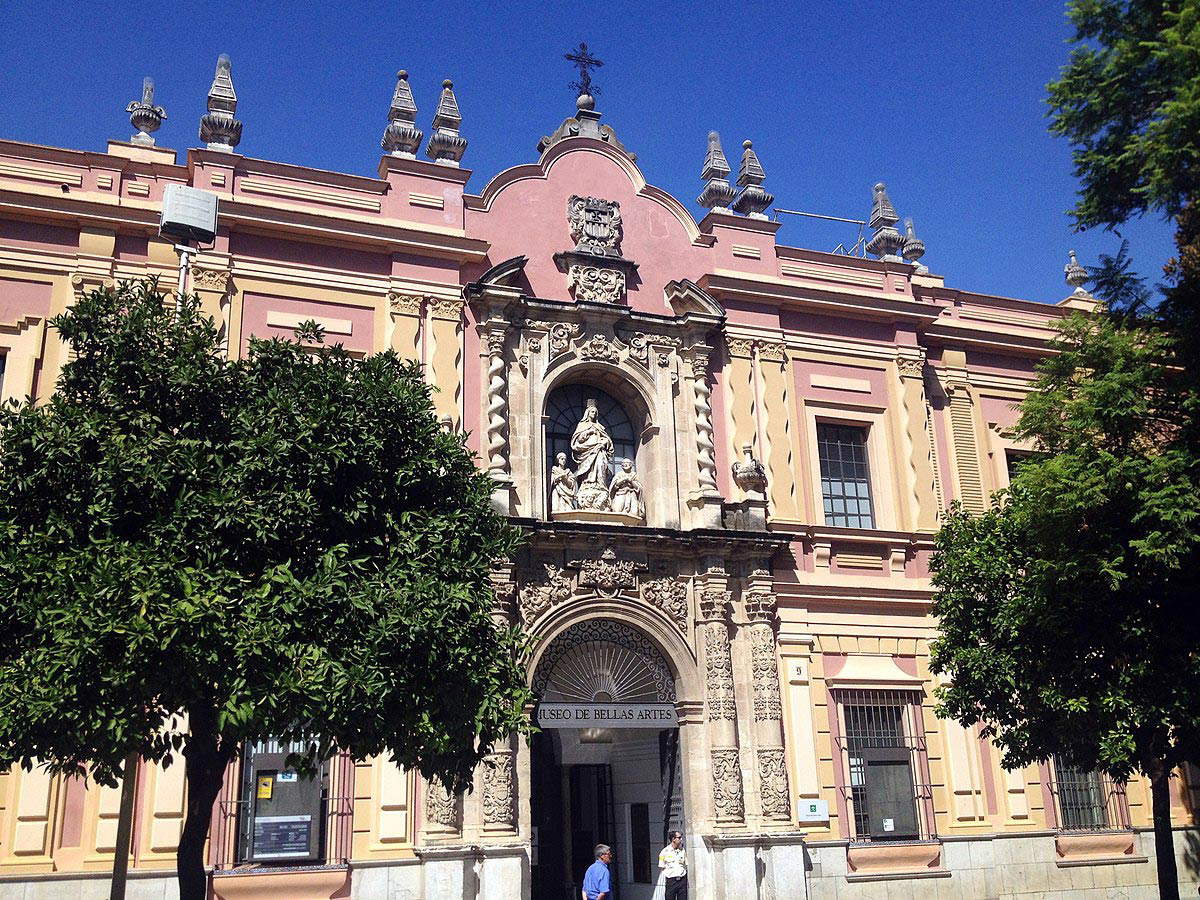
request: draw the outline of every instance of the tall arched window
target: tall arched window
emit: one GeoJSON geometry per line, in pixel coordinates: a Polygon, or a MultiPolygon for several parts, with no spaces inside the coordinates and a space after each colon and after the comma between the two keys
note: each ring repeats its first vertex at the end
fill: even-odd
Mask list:
{"type": "Polygon", "coordinates": [[[548,472],[558,452],[565,453],[570,467],[574,465],[571,450],[571,440],[577,426],[583,417],[587,401],[594,398],[597,409],[597,419],[607,430],[614,444],[614,463],[627,458],[636,462],[637,436],[633,423],[619,402],[603,390],[585,384],[570,384],[554,389],[547,401],[546,463],[548,472]]]}

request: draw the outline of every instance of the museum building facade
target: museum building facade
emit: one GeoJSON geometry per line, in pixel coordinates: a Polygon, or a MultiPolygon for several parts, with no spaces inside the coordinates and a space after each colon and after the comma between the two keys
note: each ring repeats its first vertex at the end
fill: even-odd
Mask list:
{"type": "MultiPolygon", "coordinates": [[[[180,157],[151,138],[162,113],[149,91],[129,108],[138,134],[99,153],[0,141],[0,352],[3,399],[46,398],[69,352],[46,322],[92,288],[150,275],[175,288],[177,253],[157,232],[164,188],[184,184],[219,196],[217,240],[191,257],[185,276],[237,356],[254,336],[292,337],[306,319],[358,356],[390,348],[423,364],[444,426],[462,432],[495,483],[494,504],[529,536],[524,549],[493,572],[497,619],[520,624],[534,640],[529,669],[538,734],[491,748],[468,794],[454,795],[383,759],[333,758],[315,781],[286,771],[287,746],[264,741],[231,765],[214,813],[208,852],[214,897],[574,898],[595,842],[614,846],[617,900],[662,896],[656,857],[670,829],[685,832],[693,898],[1099,896],[1148,892],[1155,879],[1148,785],[1138,778],[1122,785],[1052,760],[1009,772],[980,732],[933,715],[929,562],[940,511],[954,500],[981,512],[1028,448],[1012,437],[1015,410],[1062,315],[1094,306],[1073,260],[1066,273],[1074,291],[1056,304],[1014,300],[951,287],[921,263],[926,248],[878,183],[870,197],[868,257],[779,245],[762,163],[748,140],[731,165],[715,132],[698,150],[704,218],[649,182],[585,93],[573,115],[537,143],[537,160],[502,172],[469,194],[461,113],[447,81],[425,141],[405,72],[396,83],[376,178],[244,157],[230,65],[221,60],[199,130],[203,146],[180,157]]],[[[19,768],[0,776],[0,897],[107,897],[120,789],[19,768]]],[[[130,876],[133,897],[174,897],[173,868],[184,809],[183,767],[142,766],[137,772],[130,876]]],[[[1196,883],[1196,771],[1172,780],[1180,879],[1196,883]]]]}

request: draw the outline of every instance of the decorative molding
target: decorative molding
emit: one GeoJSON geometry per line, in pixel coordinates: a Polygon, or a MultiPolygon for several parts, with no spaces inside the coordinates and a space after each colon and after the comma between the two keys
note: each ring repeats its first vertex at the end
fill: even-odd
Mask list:
{"type": "Polygon", "coordinates": [[[770,626],[760,622],[751,626],[750,631],[752,661],[753,701],[755,721],[782,720],[782,713],[774,633],[770,626]]]}
{"type": "Polygon", "coordinates": [[[643,333],[638,333],[630,337],[628,343],[628,357],[640,363],[644,366],[648,366],[649,354],[649,349],[647,336],[643,333]]]}
{"type": "Polygon", "coordinates": [[[739,822],[744,820],[745,813],[739,754],[738,748],[713,748],[710,755],[713,784],[713,798],[717,819],[726,822],[739,822]]]}
{"type": "Polygon", "coordinates": [[[782,342],[777,342],[759,341],[757,345],[758,356],[761,361],[771,361],[787,363],[787,353],[786,344],[782,342]]]}
{"type": "Polygon", "coordinates": [[[896,359],[897,370],[901,378],[909,377],[922,379],[926,360],[924,349],[918,348],[916,355],[906,354],[898,355],[896,359]]]}
{"type": "Polygon", "coordinates": [[[666,614],[682,631],[686,632],[687,624],[687,588],[684,582],[676,578],[666,577],[643,582],[641,587],[643,599],[666,614]]]}
{"type": "Polygon", "coordinates": [[[617,364],[620,354],[620,345],[618,341],[610,340],[600,333],[595,333],[585,341],[581,342],[578,349],[581,357],[586,360],[595,360],[617,364]]]}
{"type": "Polygon", "coordinates": [[[425,207],[439,210],[444,208],[444,198],[439,195],[431,195],[414,192],[409,192],[408,197],[408,201],[411,206],[425,207]]]}
{"type": "Polygon", "coordinates": [[[762,748],[757,751],[758,773],[761,807],[764,816],[772,819],[791,820],[790,795],[787,770],[783,748],[762,748]]]}

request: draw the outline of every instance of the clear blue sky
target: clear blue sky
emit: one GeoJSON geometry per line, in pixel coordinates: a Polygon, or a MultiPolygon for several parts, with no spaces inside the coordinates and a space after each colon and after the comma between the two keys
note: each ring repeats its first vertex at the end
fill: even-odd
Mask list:
{"type": "MultiPolygon", "coordinates": [[[[953,287],[1054,302],[1069,293],[1061,274],[1069,246],[1088,264],[1120,243],[1111,233],[1072,234],[1067,214],[1075,192],[1068,144],[1047,134],[1043,88],[1067,59],[1068,28],[1057,0],[1009,2],[703,4],[394,2],[390,3],[143,2],[70,4],[0,0],[0,53],[6,73],[0,88],[0,137],[73,148],[102,149],[109,138],[129,139],[125,104],[139,95],[142,75],[152,75],[167,115],[158,143],[177,149],[193,147],[218,52],[231,55],[246,155],[341,171],[374,175],[396,69],[408,68],[426,137],[442,78],[453,77],[469,144],[463,165],[475,171],[467,190],[477,193],[496,171],[536,159],[535,142],[573,111],[570,67],[562,55],[583,40],[606,62],[594,77],[602,92],[597,106],[653,182],[695,207],[706,133],[718,129],[735,172],[742,139],[753,139],[779,207],[866,219],[874,181],[885,180],[900,215],[913,217],[929,249],[924,261],[953,287]]],[[[1155,282],[1172,249],[1170,228],[1160,220],[1144,220],[1125,229],[1139,268],[1155,282]]],[[[780,242],[824,250],[855,240],[856,228],[785,218],[780,242]]]]}

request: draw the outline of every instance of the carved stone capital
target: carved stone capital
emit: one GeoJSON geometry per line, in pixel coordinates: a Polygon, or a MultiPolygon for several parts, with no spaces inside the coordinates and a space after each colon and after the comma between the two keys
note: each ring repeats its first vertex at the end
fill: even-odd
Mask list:
{"type": "Polygon", "coordinates": [[[901,378],[919,378],[923,377],[925,362],[925,350],[918,350],[917,355],[907,354],[897,355],[896,362],[898,372],[901,378]]]}
{"type": "Polygon", "coordinates": [[[506,337],[506,328],[502,325],[489,324],[486,328],[485,333],[485,340],[488,353],[493,356],[498,356],[502,354],[506,337]]]}
{"type": "Polygon", "coordinates": [[[702,622],[724,622],[732,595],[730,591],[710,587],[702,590],[699,599],[699,606],[702,622]]]}
{"type": "Polygon", "coordinates": [[[422,295],[389,291],[388,298],[390,313],[398,315],[420,316],[426,298],[422,295]]]}
{"type": "Polygon", "coordinates": [[[754,342],[752,339],[736,337],[726,337],[726,348],[730,357],[747,359],[751,358],[754,342]]]}
{"type": "Polygon", "coordinates": [[[755,591],[745,598],[745,607],[748,620],[752,623],[772,626],[776,613],[776,602],[774,597],[768,593],[755,591]]]}
{"type": "Polygon", "coordinates": [[[761,341],[757,343],[759,359],[765,361],[774,361],[783,363],[787,361],[787,356],[786,345],[781,342],[765,342],[761,341]]]}
{"type": "Polygon", "coordinates": [[[442,298],[429,300],[430,315],[435,319],[458,322],[462,320],[464,304],[462,300],[457,298],[442,298]]]}
{"type": "Polygon", "coordinates": [[[195,289],[225,292],[228,291],[231,274],[228,270],[203,268],[198,266],[193,266],[190,271],[193,285],[195,289]]]}

